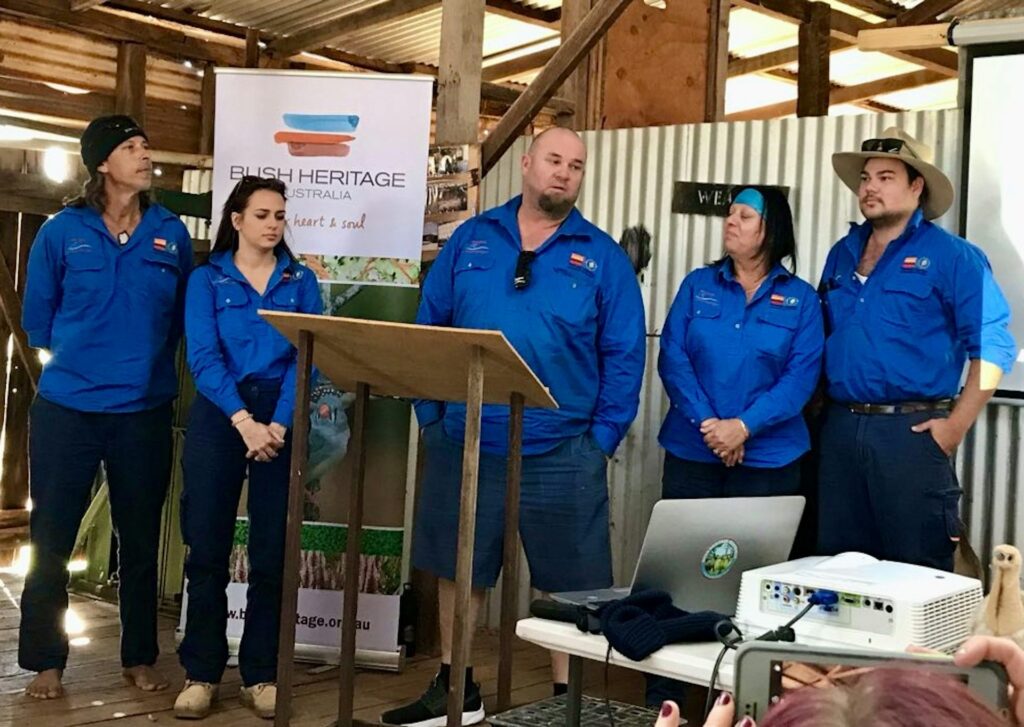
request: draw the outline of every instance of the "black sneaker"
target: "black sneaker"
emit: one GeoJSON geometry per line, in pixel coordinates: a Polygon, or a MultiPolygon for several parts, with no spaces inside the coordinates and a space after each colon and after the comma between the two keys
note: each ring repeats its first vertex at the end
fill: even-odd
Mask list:
{"type": "MultiPolygon", "coordinates": [[[[381,714],[380,722],[386,725],[399,725],[405,727],[444,727],[447,723],[447,688],[438,673],[433,679],[430,686],[416,702],[381,714]]],[[[465,726],[478,724],[484,720],[485,712],[482,703],[479,684],[468,680],[466,684],[461,724],[465,726]]]]}

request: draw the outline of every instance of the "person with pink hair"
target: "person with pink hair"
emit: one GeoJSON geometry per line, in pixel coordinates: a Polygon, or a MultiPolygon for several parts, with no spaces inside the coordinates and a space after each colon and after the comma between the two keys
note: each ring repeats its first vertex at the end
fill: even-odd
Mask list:
{"type": "MultiPolygon", "coordinates": [[[[1010,714],[1008,720],[985,704],[965,685],[953,678],[930,672],[925,669],[890,668],[875,669],[848,685],[819,689],[800,689],[789,694],[770,710],[757,726],[749,716],[736,722],[735,705],[732,696],[726,692],[720,694],[703,727],[790,727],[992,727],[1024,724],[1024,701],[1020,696],[1024,688],[1024,650],[1008,639],[976,635],[965,642],[954,658],[959,667],[972,667],[985,660],[1001,663],[1006,669],[1010,685],[1010,714]]],[[[665,702],[655,727],[678,727],[680,719],[678,706],[672,702],[665,702]]]]}

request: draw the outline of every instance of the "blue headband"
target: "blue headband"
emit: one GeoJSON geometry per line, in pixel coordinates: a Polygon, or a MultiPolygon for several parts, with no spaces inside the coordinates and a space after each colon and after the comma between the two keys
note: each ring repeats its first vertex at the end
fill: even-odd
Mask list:
{"type": "Polygon", "coordinates": [[[733,204],[743,204],[748,206],[755,210],[759,216],[764,217],[765,207],[765,200],[762,194],[757,190],[750,188],[744,188],[733,200],[733,204]]]}

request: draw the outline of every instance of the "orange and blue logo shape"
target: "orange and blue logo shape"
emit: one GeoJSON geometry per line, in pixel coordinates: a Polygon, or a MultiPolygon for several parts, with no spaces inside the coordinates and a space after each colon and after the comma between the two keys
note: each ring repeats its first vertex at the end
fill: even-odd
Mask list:
{"type": "Polygon", "coordinates": [[[286,113],[282,116],[286,129],[274,133],[274,142],[281,144],[286,144],[290,155],[298,157],[347,157],[351,150],[350,144],[357,138],[353,135],[359,124],[360,116],[350,114],[334,115],[325,115],[286,113]]]}

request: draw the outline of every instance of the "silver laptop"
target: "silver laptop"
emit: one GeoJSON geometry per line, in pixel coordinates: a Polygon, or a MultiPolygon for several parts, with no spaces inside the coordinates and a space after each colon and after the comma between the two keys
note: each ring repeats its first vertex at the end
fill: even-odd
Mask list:
{"type": "Polygon", "coordinates": [[[555,601],[577,605],[596,604],[621,598],[633,591],[655,589],[669,592],[675,606],[688,612],[710,610],[731,616],[735,612],[742,572],[788,560],[805,505],[803,496],[776,497],[722,498],[659,501],[654,507],[630,588],[614,588],[551,594],[555,601]]]}

